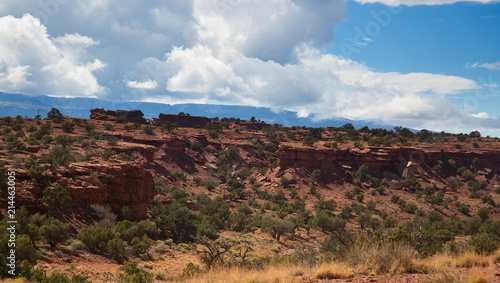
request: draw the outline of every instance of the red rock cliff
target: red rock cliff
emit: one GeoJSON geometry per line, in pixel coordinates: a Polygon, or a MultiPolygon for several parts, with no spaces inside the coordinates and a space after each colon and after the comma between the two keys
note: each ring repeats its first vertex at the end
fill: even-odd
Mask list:
{"type": "Polygon", "coordinates": [[[157,120],[161,122],[162,123],[168,122],[172,123],[176,123],[181,127],[194,127],[194,125],[198,125],[203,128],[209,123],[211,123],[212,120],[208,118],[204,117],[192,116],[183,115],[167,114],[163,114],[162,112],[157,120]]]}
{"type": "Polygon", "coordinates": [[[124,111],[126,110],[117,110],[115,111],[96,108],[91,110],[90,119],[97,120],[110,121],[114,121],[118,117],[124,117],[128,121],[134,123],[139,123],[143,124],[147,122],[143,117],[142,111],[138,110],[124,111]]]}

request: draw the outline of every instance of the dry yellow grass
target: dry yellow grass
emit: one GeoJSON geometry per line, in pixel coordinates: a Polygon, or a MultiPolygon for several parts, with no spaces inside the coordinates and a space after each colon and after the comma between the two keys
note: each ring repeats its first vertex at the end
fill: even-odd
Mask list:
{"type": "Polygon", "coordinates": [[[375,244],[363,244],[354,246],[347,254],[345,261],[348,266],[354,267],[357,273],[366,274],[388,274],[418,272],[417,267],[415,264],[415,250],[409,246],[401,243],[389,243],[375,244]]]}
{"type": "Polygon", "coordinates": [[[464,280],[459,276],[448,270],[441,270],[441,271],[431,274],[426,282],[429,283],[464,283],[464,280]]]}
{"type": "Polygon", "coordinates": [[[471,251],[468,251],[458,255],[452,255],[445,253],[438,254],[422,260],[416,260],[412,251],[409,247],[402,245],[377,245],[370,247],[362,247],[352,250],[348,260],[341,262],[328,262],[315,267],[302,266],[298,264],[288,263],[278,263],[270,264],[262,270],[251,270],[238,268],[214,269],[207,273],[202,273],[186,282],[208,282],[212,283],[223,282],[245,283],[272,282],[302,282],[303,277],[314,278],[323,280],[336,279],[348,279],[353,278],[360,274],[372,274],[419,273],[429,273],[426,283],[486,283],[490,282],[487,276],[479,272],[483,268],[493,263],[495,259],[500,257],[500,250],[490,256],[478,255],[471,251]],[[461,275],[457,273],[455,268],[473,268],[461,275]]]}
{"type": "Polygon", "coordinates": [[[482,267],[488,266],[490,263],[494,263],[495,259],[497,255],[487,256],[477,254],[472,251],[467,251],[463,253],[458,255],[451,255],[446,253],[442,253],[434,255],[430,257],[416,262],[415,265],[420,267],[425,270],[429,272],[438,271],[444,268],[455,268],[460,267],[469,268],[477,266],[482,267]]]}
{"type": "Polygon", "coordinates": [[[313,273],[313,277],[319,279],[345,279],[352,278],[356,275],[355,274],[353,269],[342,264],[336,263],[337,262],[333,262],[329,263],[323,264],[316,269],[313,273]]]}
{"type": "Polygon", "coordinates": [[[484,274],[477,272],[473,272],[475,273],[470,274],[467,279],[466,282],[469,283],[488,283],[489,281],[485,276],[484,274]]]}
{"type": "MultiPolygon", "coordinates": [[[[291,265],[286,266],[272,266],[263,270],[250,270],[234,268],[232,269],[224,269],[214,270],[204,274],[201,274],[187,282],[211,282],[209,283],[225,282],[229,283],[234,282],[243,283],[250,282],[254,283],[275,282],[301,282],[300,276],[304,275],[306,271],[303,267],[291,265]]],[[[306,273],[310,273],[309,269],[306,273]]]]}
{"type": "Polygon", "coordinates": [[[476,266],[488,266],[489,264],[489,258],[483,255],[476,254],[475,252],[471,251],[466,251],[465,253],[461,254],[457,257],[455,262],[457,267],[463,267],[468,268],[476,266]]]}

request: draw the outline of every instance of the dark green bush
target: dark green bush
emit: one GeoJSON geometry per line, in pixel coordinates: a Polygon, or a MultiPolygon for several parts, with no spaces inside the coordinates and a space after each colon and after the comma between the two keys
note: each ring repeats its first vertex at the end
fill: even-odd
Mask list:
{"type": "Polygon", "coordinates": [[[108,159],[116,154],[116,152],[111,148],[107,148],[102,151],[101,150],[100,156],[105,159],[108,159]]]}
{"type": "Polygon", "coordinates": [[[95,252],[107,252],[108,242],[115,238],[115,233],[112,229],[94,226],[89,228],[83,228],[81,232],[77,235],[77,239],[84,243],[90,251],[95,252]]]}
{"type": "Polygon", "coordinates": [[[43,191],[43,195],[42,200],[50,206],[50,207],[58,209],[64,209],[68,207],[71,203],[72,201],[66,189],[61,186],[58,183],[54,189],[48,187],[43,191]]]}
{"type": "Polygon", "coordinates": [[[153,275],[152,273],[147,271],[143,268],[139,268],[137,262],[137,260],[134,260],[127,263],[118,269],[121,271],[118,275],[118,281],[120,282],[143,283],[149,282],[153,282],[153,275]]]}
{"type": "Polygon", "coordinates": [[[48,243],[53,249],[57,244],[62,243],[70,238],[69,232],[70,228],[69,224],[64,224],[58,220],[51,217],[51,218],[47,219],[40,228],[39,232],[44,242],[48,243]]]}
{"type": "Polygon", "coordinates": [[[154,133],[154,129],[156,129],[152,126],[148,125],[143,127],[143,132],[147,135],[153,135],[154,133]]]}
{"type": "Polygon", "coordinates": [[[74,123],[69,122],[65,122],[63,123],[62,123],[61,127],[64,132],[68,133],[72,133],[74,131],[74,127],[75,127],[74,123]]]}
{"type": "Polygon", "coordinates": [[[202,144],[196,141],[192,142],[194,143],[191,143],[190,147],[191,149],[200,153],[203,153],[204,149],[202,144]]]}

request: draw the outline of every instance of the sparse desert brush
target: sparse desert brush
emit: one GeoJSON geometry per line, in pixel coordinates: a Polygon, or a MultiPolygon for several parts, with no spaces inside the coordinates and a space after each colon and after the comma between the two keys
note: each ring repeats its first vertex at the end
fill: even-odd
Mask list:
{"type": "Polygon", "coordinates": [[[392,274],[399,273],[424,272],[426,270],[418,270],[419,266],[415,264],[415,251],[413,248],[406,244],[395,242],[367,243],[355,244],[346,254],[344,260],[348,266],[353,267],[357,273],[366,274],[383,274],[388,273],[392,274]]]}
{"type": "Polygon", "coordinates": [[[24,283],[25,281],[21,279],[12,279],[8,278],[10,279],[6,279],[1,282],[8,283],[24,283]]]}
{"type": "Polygon", "coordinates": [[[419,269],[423,271],[432,272],[439,272],[444,269],[451,268],[469,268],[477,266],[480,267],[484,267],[489,265],[490,261],[494,261],[494,255],[490,258],[483,255],[478,254],[472,251],[467,251],[463,253],[456,255],[452,255],[448,253],[439,253],[419,261],[415,262],[415,266],[417,266],[417,270],[419,269]]]}
{"type": "Polygon", "coordinates": [[[492,263],[495,264],[500,264],[500,250],[499,248],[496,252],[491,255],[492,263]]]}
{"type": "Polygon", "coordinates": [[[486,283],[490,282],[485,276],[484,274],[477,272],[473,272],[473,273],[469,275],[465,281],[465,282],[470,283],[486,283]]]}
{"type": "Polygon", "coordinates": [[[489,261],[488,257],[476,253],[472,251],[466,251],[466,252],[457,256],[456,261],[456,266],[459,267],[463,267],[468,268],[476,266],[487,266],[489,265],[489,261]]]}
{"type": "Polygon", "coordinates": [[[227,269],[214,269],[209,272],[193,278],[186,282],[209,282],[213,283],[222,282],[226,283],[254,282],[291,282],[289,283],[298,282],[302,282],[301,276],[306,273],[305,272],[303,267],[291,265],[287,265],[283,266],[273,266],[267,269],[261,270],[253,270],[235,268],[227,269]]]}
{"type": "Polygon", "coordinates": [[[448,253],[440,253],[436,254],[421,260],[417,262],[418,265],[428,270],[428,272],[432,272],[441,270],[442,268],[449,267],[454,267],[456,264],[456,256],[452,255],[448,253]]]}
{"type": "Polygon", "coordinates": [[[334,262],[330,262],[332,263],[327,263],[320,266],[319,266],[317,270],[313,272],[313,277],[319,279],[345,279],[352,278],[355,276],[354,269],[353,269],[342,264],[341,264],[334,262]]]}
{"type": "Polygon", "coordinates": [[[426,283],[464,283],[467,281],[464,281],[461,277],[449,270],[442,270],[429,276],[427,280],[426,279],[426,283]]]}

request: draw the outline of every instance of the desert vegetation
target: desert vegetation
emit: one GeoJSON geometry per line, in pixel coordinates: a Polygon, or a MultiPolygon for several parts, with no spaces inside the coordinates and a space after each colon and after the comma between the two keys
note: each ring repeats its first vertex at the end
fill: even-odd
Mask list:
{"type": "MultiPolygon", "coordinates": [[[[0,200],[7,197],[7,172],[15,171],[18,197],[26,207],[18,207],[16,274],[24,280],[39,282],[90,282],[102,280],[125,282],[176,281],[209,282],[259,282],[325,280],[360,278],[374,278],[382,281],[406,276],[417,282],[495,282],[498,278],[495,268],[500,262],[500,187],[498,180],[499,141],[495,138],[482,137],[478,131],[458,135],[397,127],[391,130],[362,128],[357,130],[350,124],[334,128],[286,127],[266,124],[254,118],[249,121],[235,118],[202,118],[180,113],[164,121],[129,121],[128,115],[107,116],[106,111],[99,111],[99,119],[79,119],[66,117],[58,109],[51,109],[46,118],[3,117],[0,121],[0,200]]],[[[0,238],[0,274],[7,279],[8,230],[7,213],[2,211],[0,238]]]]}

